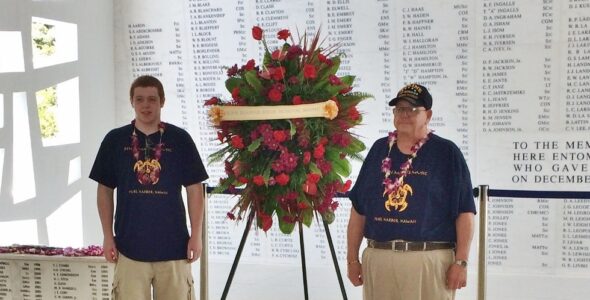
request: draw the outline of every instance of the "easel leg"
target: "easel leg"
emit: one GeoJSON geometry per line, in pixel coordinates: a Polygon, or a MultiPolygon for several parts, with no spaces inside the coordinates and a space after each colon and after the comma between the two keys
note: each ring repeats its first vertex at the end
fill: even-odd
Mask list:
{"type": "Polygon", "coordinates": [[[237,268],[238,263],[242,253],[245,243],[251,227],[252,222],[254,217],[255,211],[251,209],[250,213],[248,217],[245,229],[237,251],[236,256],[233,262],[230,273],[227,280],[221,299],[225,300],[229,291],[233,277],[237,268]]]}
{"type": "Polygon", "coordinates": [[[331,254],[336,272],[343,299],[346,300],[348,299],[341,274],[336,255],[335,250],[330,232],[328,223],[324,220],[323,219],[323,223],[326,234],[328,241],[331,254]]]}
{"type": "Polygon", "coordinates": [[[302,223],[298,222],[299,237],[300,243],[301,254],[302,268],[303,275],[304,293],[305,300],[308,300],[308,287],[307,283],[306,264],[305,256],[304,239],[303,234],[302,223]]]}

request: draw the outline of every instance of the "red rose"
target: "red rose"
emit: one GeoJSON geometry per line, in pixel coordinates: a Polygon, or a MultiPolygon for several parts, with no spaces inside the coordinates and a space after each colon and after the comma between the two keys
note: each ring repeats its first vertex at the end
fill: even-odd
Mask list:
{"type": "Polygon", "coordinates": [[[309,79],[313,79],[317,77],[315,66],[311,64],[305,64],[303,69],[304,77],[305,78],[309,79]]]}
{"type": "Polygon", "coordinates": [[[298,105],[302,103],[302,101],[301,97],[297,95],[296,97],[295,95],[292,99],[292,103],[295,105],[298,105]]]}
{"type": "Polygon", "coordinates": [[[321,144],[320,144],[315,147],[313,152],[313,156],[315,159],[319,159],[323,157],[325,152],[325,149],[323,145],[321,144]]]}
{"type": "Polygon", "coordinates": [[[236,87],[233,88],[231,93],[232,95],[232,99],[237,100],[240,98],[240,88],[236,86],[236,87]]]}
{"type": "Polygon", "coordinates": [[[312,196],[317,194],[317,185],[314,183],[312,183],[306,182],[302,184],[302,188],[304,192],[312,196]]]}
{"type": "Polygon", "coordinates": [[[261,224],[260,222],[262,228],[265,232],[269,230],[272,226],[273,220],[272,222],[272,217],[266,214],[261,211],[257,212],[261,222],[261,224]]]}
{"type": "Polygon", "coordinates": [[[344,193],[348,191],[350,189],[352,182],[351,180],[347,180],[344,185],[340,188],[339,192],[344,193]]]}
{"type": "Polygon", "coordinates": [[[290,33],[288,29],[282,29],[284,30],[280,30],[277,35],[277,38],[281,40],[285,40],[285,42],[290,35],[290,33]]]}
{"type": "Polygon", "coordinates": [[[238,182],[245,184],[248,183],[248,179],[245,177],[239,177],[238,180],[238,182]]]}
{"type": "Polygon", "coordinates": [[[275,88],[272,88],[269,92],[267,96],[268,96],[269,100],[273,102],[277,102],[281,101],[282,97],[282,92],[279,90],[275,88]]]}
{"type": "Polygon", "coordinates": [[[314,183],[314,184],[318,182],[319,182],[320,178],[321,178],[319,174],[315,173],[309,173],[308,175],[307,173],[306,180],[307,182],[314,183]]]}
{"type": "Polygon", "coordinates": [[[284,186],[288,184],[290,179],[289,175],[285,174],[286,173],[282,173],[274,177],[277,184],[284,186]]]}
{"type": "Polygon", "coordinates": [[[244,146],[242,138],[239,136],[235,135],[231,137],[231,143],[232,147],[237,148],[235,149],[240,149],[244,148],[244,146]]]}
{"type": "Polygon", "coordinates": [[[214,97],[210,98],[210,99],[206,101],[204,105],[212,105],[217,104],[220,100],[220,99],[216,97],[214,97]]]}
{"type": "Polygon", "coordinates": [[[311,158],[311,153],[307,151],[305,152],[304,153],[303,162],[304,164],[308,164],[310,162],[311,158]]]}
{"type": "Polygon", "coordinates": [[[244,70],[250,71],[248,70],[253,70],[255,66],[255,60],[253,59],[251,59],[243,66],[244,70]]]}
{"type": "Polygon", "coordinates": [[[252,29],[252,35],[255,40],[261,40],[262,38],[263,30],[258,26],[254,26],[252,29]]]}
{"type": "Polygon", "coordinates": [[[265,184],[264,177],[261,175],[257,175],[253,177],[253,183],[258,186],[261,186],[265,184]]]}
{"type": "Polygon", "coordinates": [[[272,52],[274,53],[271,54],[271,58],[274,60],[282,61],[285,57],[286,56],[286,52],[285,52],[280,49],[278,49],[272,52]]]}

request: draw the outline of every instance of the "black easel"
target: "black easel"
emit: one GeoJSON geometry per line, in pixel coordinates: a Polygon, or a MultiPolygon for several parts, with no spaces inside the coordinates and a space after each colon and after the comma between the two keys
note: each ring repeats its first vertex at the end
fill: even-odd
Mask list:
{"type": "MultiPolygon", "coordinates": [[[[254,211],[251,210],[247,220],[245,229],[242,237],[227,280],[224,289],[221,300],[225,300],[229,291],[230,286],[234,276],[249,232],[254,218],[254,211]]],[[[343,282],[334,247],[328,224],[325,220],[322,220],[326,234],[332,258],[336,272],[341,292],[344,300],[348,300],[343,282]]],[[[302,267],[304,291],[305,300],[308,300],[308,288],[307,281],[305,253],[302,223],[298,221],[298,226],[301,254],[302,267]]]]}

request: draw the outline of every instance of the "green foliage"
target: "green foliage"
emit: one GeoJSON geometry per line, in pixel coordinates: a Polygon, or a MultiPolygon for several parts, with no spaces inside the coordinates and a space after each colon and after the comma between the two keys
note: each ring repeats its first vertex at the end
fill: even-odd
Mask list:
{"type": "Polygon", "coordinates": [[[55,36],[55,29],[54,25],[45,24],[41,23],[33,22],[32,27],[31,33],[35,52],[42,55],[47,56],[51,56],[55,51],[55,45],[56,41],[55,36]]]}
{"type": "Polygon", "coordinates": [[[56,122],[55,111],[57,107],[56,87],[50,87],[46,89],[41,90],[36,93],[37,106],[39,119],[40,123],[41,134],[42,138],[48,138],[55,137],[58,132],[58,127],[56,122]]]}

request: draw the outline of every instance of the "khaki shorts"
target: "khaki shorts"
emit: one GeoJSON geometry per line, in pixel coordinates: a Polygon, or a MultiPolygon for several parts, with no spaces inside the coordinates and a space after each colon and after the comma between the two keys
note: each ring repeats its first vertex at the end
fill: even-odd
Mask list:
{"type": "Polygon", "coordinates": [[[363,300],[381,300],[385,299],[392,300],[452,300],[455,296],[455,291],[446,288],[446,272],[454,260],[454,252],[450,249],[426,251],[412,251],[402,252],[382,249],[366,248],[363,253],[362,258],[363,300]]]}
{"type": "Polygon", "coordinates": [[[191,264],[186,260],[179,260],[155,262],[142,262],[133,260],[126,257],[119,253],[119,255],[115,270],[112,293],[112,300],[148,300],[152,299],[152,286],[154,299],[161,300],[175,299],[182,300],[195,300],[193,285],[194,285],[191,269],[191,264]]]}

